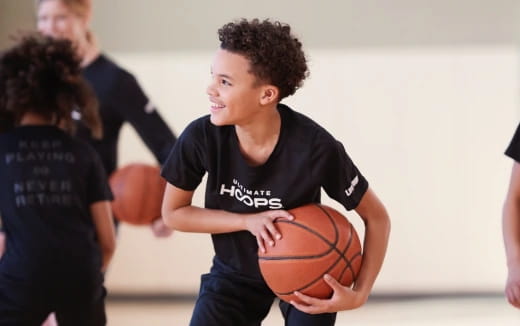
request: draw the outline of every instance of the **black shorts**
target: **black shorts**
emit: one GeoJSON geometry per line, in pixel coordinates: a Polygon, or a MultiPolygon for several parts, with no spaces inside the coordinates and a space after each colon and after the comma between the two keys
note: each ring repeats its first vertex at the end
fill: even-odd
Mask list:
{"type": "MultiPolygon", "coordinates": [[[[202,275],[199,295],[193,313],[190,326],[260,326],[263,319],[267,316],[275,298],[272,292],[263,281],[257,281],[245,278],[234,273],[215,260],[211,273],[202,275]]],[[[286,302],[280,301],[280,309],[284,317],[286,326],[331,326],[335,325],[336,313],[312,315],[302,312],[286,302]]]]}
{"type": "Polygon", "coordinates": [[[47,282],[47,284],[30,285],[25,281],[0,273],[0,326],[15,325],[40,326],[51,312],[55,312],[56,318],[60,326],[102,326],[106,325],[105,303],[106,291],[102,284],[87,285],[83,282],[75,282],[60,280],[47,282]]]}

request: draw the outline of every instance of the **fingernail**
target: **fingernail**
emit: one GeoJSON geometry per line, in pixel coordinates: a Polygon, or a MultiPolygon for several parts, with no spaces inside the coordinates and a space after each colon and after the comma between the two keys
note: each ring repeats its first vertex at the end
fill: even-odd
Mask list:
{"type": "Polygon", "coordinates": [[[330,280],[331,280],[331,276],[329,274],[325,274],[324,277],[325,279],[330,280]]]}
{"type": "Polygon", "coordinates": [[[281,239],[282,238],[280,234],[277,234],[276,237],[277,239],[281,239]]]}
{"type": "Polygon", "coordinates": [[[269,242],[270,246],[274,246],[274,241],[271,241],[269,242]]]}

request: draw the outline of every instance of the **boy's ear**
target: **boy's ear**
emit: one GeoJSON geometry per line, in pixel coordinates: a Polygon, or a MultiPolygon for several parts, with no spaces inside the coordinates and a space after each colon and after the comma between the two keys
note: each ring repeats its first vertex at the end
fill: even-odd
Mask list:
{"type": "Polygon", "coordinates": [[[260,102],[263,105],[267,105],[278,102],[279,92],[278,88],[276,86],[270,85],[266,85],[262,87],[260,102]]]}

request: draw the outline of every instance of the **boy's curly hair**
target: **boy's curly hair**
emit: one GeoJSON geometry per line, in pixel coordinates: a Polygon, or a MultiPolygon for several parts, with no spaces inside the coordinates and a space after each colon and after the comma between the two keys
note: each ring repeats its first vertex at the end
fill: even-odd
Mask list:
{"type": "Polygon", "coordinates": [[[256,76],[259,81],[270,83],[279,88],[280,93],[279,100],[291,95],[303,84],[303,80],[308,76],[308,69],[301,42],[291,34],[291,29],[289,25],[277,21],[272,22],[267,19],[262,21],[256,19],[250,20],[242,19],[238,21],[228,23],[218,30],[219,39],[221,43],[220,47],[225,50],[245,56],[249,60],[251,67],[251,73],[256,76]]]}
{"type": "Polygon", "coordinates": [[[21,119],[25,113],[32,112],[46,118],[70,132],[74,131],[76,125],[72,119],[72,111],[77,110],[81,113],[82,119],[91,130],[94,138],[100,138],[102,133],[96,98],[91,88],[83,78],[81,74],[80,60],[77,56],[71,42],[67,40],[57,40],[37,34],[29,34],[22,37],[16,45],[0,55],[0,131],[10,129],[19,124],[21,119]]]}

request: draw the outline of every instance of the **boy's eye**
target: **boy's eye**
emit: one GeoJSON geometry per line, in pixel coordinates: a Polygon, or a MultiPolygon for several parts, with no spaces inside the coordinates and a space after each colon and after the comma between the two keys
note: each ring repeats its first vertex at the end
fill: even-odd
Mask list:
{"type": "Polygon", "coordinates": [[[222,79],[221,82],[222,85],[227,86],[231,86],[231,83],[228,81],[224,79],[222,79]]]}

